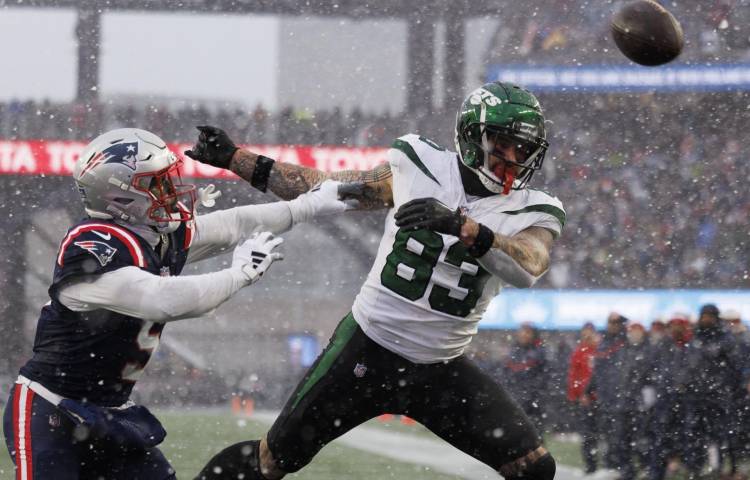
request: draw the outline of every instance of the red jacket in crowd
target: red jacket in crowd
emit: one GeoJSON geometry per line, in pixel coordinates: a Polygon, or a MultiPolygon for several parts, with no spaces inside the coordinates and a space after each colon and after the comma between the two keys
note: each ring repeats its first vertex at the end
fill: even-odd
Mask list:
{"type": "Polygon", "coordinates": [[[585,343],[581,342],[571,356],[568,373],[567,390],[567,396],[568,400],[574,402],[579,400],[583,396],[590,381],[593,369],[594,358],[597,348],[596,343],[585,343]]]}

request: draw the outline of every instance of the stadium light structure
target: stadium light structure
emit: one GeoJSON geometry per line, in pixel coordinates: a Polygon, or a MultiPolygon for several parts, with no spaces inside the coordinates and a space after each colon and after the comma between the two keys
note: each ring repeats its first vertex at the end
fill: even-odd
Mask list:
{"type": "Polygon", "coordinates": [[[482,0],[423,0],[417,4],[400,0],[378,0],[368,3],[357,0],[172,0],[32,0],[16,1],[0,0],[0,7],[32,7],[109,10],[159,11],[181,13],[189,12],[204,13],[259,14],[272,14],[296,16],[303,15],[338,17],[345,17],[357,19],[374,18],[406,18],[416,14],[423,18],[448,19],[455,22],[458,18],[474,16],[485,16],[498,14],[511,2],[482,0]]]}
{"type": "Polygon", "coordinates": [[[78,43],[78,76],[77,97],[79,101],[96,101],[99,94],[99,62],[101,14],[107,11],[140,11],[182,13],[271,14],[289,16],[341,17],[354,19],[393,18],[403,19],[409,23],[407,49],[409,74],[407,87],[410,111],[428,113],[434,103],[433,78],[435,74],[435,24],[444,19],[446,26],[444,55],[439,61],[443,64],[444,78],[443,106],[450,107],[457,105],[463,96],[465,20],[473,16],[490,16],[499,14],[511,2],[483,0],[423,0],[417,4],[400,0],[379,0],[367,3],[356,0],[100,0],[34,0],[16,1],[0,0],[0,7],[29,7],[74,9],[78,11],[77,37],[78,43]]]}

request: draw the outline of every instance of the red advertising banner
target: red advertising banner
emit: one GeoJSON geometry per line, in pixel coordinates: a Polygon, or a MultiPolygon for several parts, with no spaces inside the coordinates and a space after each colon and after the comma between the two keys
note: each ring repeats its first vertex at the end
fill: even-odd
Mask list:
{"type": "MultiPolygon", "coordinates": [[[[30,141],[0,141],[0,175],[71,175],[76,161],[80,153],[85,146],[86,142],[65,141],[28,140],[30,141]]],[[[244,145],[250,150],[282,162],[306,166],[328,172],[343,170],[368,170],[386,161],[387,148],[357,148],[330,146],[244,145]]],[[[189,157],[184,157],[183,175],[187,177],[200,178],[234,178],[232,173],[192,161],[189,157]]],[[[192,144],[170,144],[171,150],[181,156],[183,151],[192,147],[192,144]]]]}

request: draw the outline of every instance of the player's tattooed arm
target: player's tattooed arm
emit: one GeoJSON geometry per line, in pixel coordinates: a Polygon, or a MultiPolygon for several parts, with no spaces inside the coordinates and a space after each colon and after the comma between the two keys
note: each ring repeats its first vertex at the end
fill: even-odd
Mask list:
{"type": "MultiPolygon", "coordinates": [[[[290,200],[309,190],[315,185],[323,181],[327,178],[324,172],[310,168],[278,162],[274,162],[269,174],[266,184],[268,189],[284,200],[290,200]]],[[[248,182],[252,183],[259,155],[239,148],[234,154],[229,165],[231,171],[248,182]]]]}
{"type": "Polygon", "coordinates": [[[552,232],[546,228],[538,227],[530,227],[513,236],[508,236],[496,233],[493,242],[493,248],[502,250],[510,256],[528,272],[533,275],[538,277],[549,269],[550,261],[550,252],[554,240],[552,232]]]}
{"type": "MultiPolygon", "coordinates": [[[[527,272],[535,277],[539,277],[548,270],[550,263],[550,253],[554,238],[551,231],[542,227],[530,227],[512,236],[495,233],[490,251],[497,249],[505,253],[527,272]]],[[[479,234],[479,224],[470,218],[467,218],[461,229],[461,240],[468,246],[473,245],[479,234]]]]}
{"type": "MultiPolygon", "coordinates": [[[[392,206],[391,173],[390,167],[386,164],[369,171],[355,171],[351,170],[335,172],[329,174],[315,169],[286,163],[275,162],[268,177],[266,188],[284,200],[290,200],[307,191],[317,184],[329,178],[345,183],[357,183],[358,188],[350,189],[342,199],[352,198],[360,201],[358,209],[377,209],[392,206]]],[[[251,183],[256,165],[258,155],[246,150],[238,150],[234,155],[230,164],[231,171],[251,183]]]]}
{"type": "Polygon", "coordinates": [[[335,172],[330,175],[330,178],[346,183],[339,188],[339,193],[342,200],[353,199],[358,201],[358,209],[363,210],[373,210],[393,207],[392,180],[392,173],[389,164],[384,164],[368,171],[345,171],[335,172]]]}

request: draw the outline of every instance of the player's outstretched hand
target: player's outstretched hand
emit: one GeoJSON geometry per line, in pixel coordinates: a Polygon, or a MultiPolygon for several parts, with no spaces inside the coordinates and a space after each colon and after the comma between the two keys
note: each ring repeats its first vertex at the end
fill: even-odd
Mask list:
{"type": "Polygon", "coordinates": [[[293,219],[295,224],[309,220],[314,217],[330,215],[340,213],[355,208],[358,204],[357,200],[350,199],[344,200],[340,199],[339,187],[343,185],[341,182],[328,179],[292,200],[289,203],[293,219]]]}
{"type": "Polygon", "coordinates": [[[198,189],[198,198],[201,205],[207,208],[212,208],[216,204],[215,200],[222,195],[221,191],[216,189],[215,184],[209,184],[208,186],[198,189]]]}
{"type": "Polygon", "coordinates": [[[261,232],[252,235],[251,237],[235,248],[232,263],[232,267],[240,266],[250,284],[254,283],[260,279],[274,261],[283,260],[283,254],[272,251],[284,241],[281,237],[275,237],[271,232],[261,232]]]}
{"type": "Polygon", "coordinates": [[[212,126],[196,126],[200,133],[197,141],[193,148],[184,152],[189,157],[200,162],[208,164],[219,168],[228,169],[233,155],[238,149],[238,148],[223,129],[212,126]]]}
{"type": "Polygon", "coordinates": [[[461,228],[466,219],[459,208],[452,210],[444,204],[433,198],[420,198],[408,202],[402,205],[397,211],[394,216],[397,226],[406,230],[428,229],[437,232],[456,236],[460,236],[461,228]]]}

